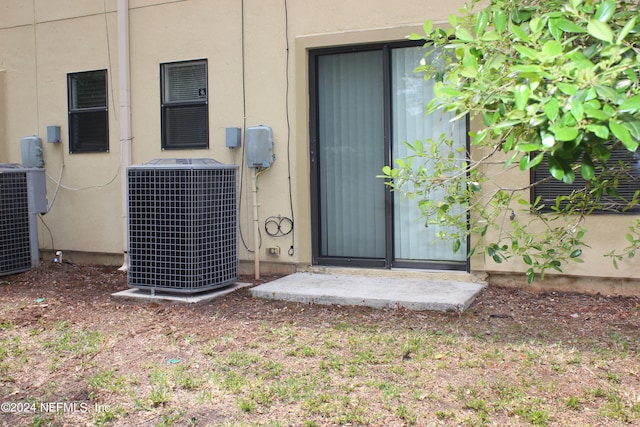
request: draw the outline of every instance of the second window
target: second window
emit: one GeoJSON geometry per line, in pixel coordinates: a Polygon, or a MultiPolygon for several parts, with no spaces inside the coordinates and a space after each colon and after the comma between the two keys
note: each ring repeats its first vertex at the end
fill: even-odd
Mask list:
{"type": "Polygon", "coordinates": [[[161,64],[161,108],[162,130],[162,149],[182,149],[209,148],[208,120],[207,60],[196,60],[194,61],[178,62],[161,64]]]}

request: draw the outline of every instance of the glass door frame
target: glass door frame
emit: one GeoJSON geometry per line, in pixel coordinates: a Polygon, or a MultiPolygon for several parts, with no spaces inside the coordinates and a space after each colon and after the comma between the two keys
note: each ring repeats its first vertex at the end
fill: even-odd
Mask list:
{"type": "MultiPolygon", "coordinates": [[[[384,202],[385,206],[385,258],[358,258],[321,256],[320,189],[320,175],[318,141],[319,128],[318,87],[318,57],[325,55],[371,51],[381,51],[383,56],[383,87],[384,117],[383,121],[384,131],[384,165],[391,165],[393,161],[392,121],[391,54],[392,49],[397,48],[422,46],[423,43],[408,41],[396,42],[313,49],[309,51],[309,106],[310,180],[312,247],[312,265],[319,265],[376,268],[408,268],[469,271],[470,266],[468,256],[464,262],[403,261],[394,259],[394,196],[389,188],[385,188],[384,202]]],[[[466,141],[467,157],[469,153],[469,139],[467,131],[466,141]]],[[[465,125],[469,130],[469,121],[467,117],[465,125]]],[[[470,244],[467,240],[467,249],[470,244]]],[[[380,179],[382,186],[384,180],[380,179]]]]}

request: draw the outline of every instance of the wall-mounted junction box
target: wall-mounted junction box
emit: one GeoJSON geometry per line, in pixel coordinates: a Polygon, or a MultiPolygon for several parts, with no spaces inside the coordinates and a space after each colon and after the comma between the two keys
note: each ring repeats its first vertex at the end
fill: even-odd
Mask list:
{"type": "Polygon", "coordinates": [[[245,130],[245,140],[246,158],[248,167],[255,168],[263,167],[265,168],[270,167],[275,159],[275,156],[273,151],[274,143],[272,135],[272,129],[268,126],[261,126],[250,127],[245,130]]]}
{"type": "Polygon", "coordinates": [[[60,143],[61,141],[61,135],[60,126],[47,126],[47,142],[50,143],[60,143]]]}
{"type": "Polygon", "coordinates": [[[225,129],[225,142],[227,148],[236,148],[240,147],[241,143],[241,129],[236,127],[229,127],[225,129]]]}

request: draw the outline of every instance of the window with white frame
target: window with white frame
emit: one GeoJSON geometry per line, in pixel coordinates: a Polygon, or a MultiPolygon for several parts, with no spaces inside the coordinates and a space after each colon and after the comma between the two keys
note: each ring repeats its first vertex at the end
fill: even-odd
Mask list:
{"type": "Polygon", "coordinates": [[[196,149],[209,147],[207,59],[167,63],[161,64],[161,109],[162,131],[162,149],[196,149]]]}

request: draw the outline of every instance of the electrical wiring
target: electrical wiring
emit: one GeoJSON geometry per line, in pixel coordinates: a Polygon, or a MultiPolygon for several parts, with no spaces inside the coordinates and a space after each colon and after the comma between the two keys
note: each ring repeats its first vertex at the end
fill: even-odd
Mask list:
{"type": "Polygon", "coordinates": [[[38,217],[42,223],[45,228],[48,232],[52,243],[51,247],[55,252],[55,245],[53,235],[51,230],[44,220],[42,216],[43,215],[38,215],[38,217]]]}
{"type": "Polygon", "coordinates": [[[289,199],[291,214],[291,245],[288,251],[288,256],[293,256],[295,251],[294,212],[292,189],[291,168],[291,129],[290,116],[289,93],[290,88],[289,75],[290,60],[289,43],[289,36],[288,7],[287,0],[284,0],[285,31],[286,53],[286,61],[285,78],[286,82],[285,93],[285,106],[287,129],[287,162],[289,199]]]}
{"type": "MultiPolygon", "coordinates": [[[[287,0],[284,0],[285,36],[285,54],[286,58],[285,65],[285,109],[287,133],[286,139],[287,155],[287,172],[289,199],[289,205],[291,213],[290,218],[280,216],[281,220],[276,224],[269,223],[269,227],[275,225],[277,230],[276,233],[279,236],[292,235],[291,245],[288,252],[291,257],[294,253],[294,212],[291,169],[291,130],[289,96],[290,92],[289,69],[290,65],[288,9],[287,0]],[[285,233],[281,232],[284,228],[289,228],[285,233]]],[[[242,96],[243,120],[243,131],[247,128],[246,93],[246,48],[245,44],[246,40],[245,27],[245,5],[243,0],[241,4],[241,56],[242,96]]],[[[242,211],[243,193],[245,191],[243,183],[246,170],[245,158],[246,152],[246,145],[242,143],[242,156],[240,168],[240,175],[239,184],[240,188],[239,197],[239,210],[242,211]]],[[[262,247],[262,234],[259,230],[259,241],[254,243],[255,248],[251,249],[247,243],[244,236],[242,225],[239,225],[239,236],[243,246],[249,253],[253,253],[262,247]]],[[[257,186],[257,178],[269,168],[261,168],[257,171],[256,180],[257,186]]],[[[266,229],[267,223],[265,220],[265,234],[270,235],[266,229]]],[[[277,217],[269,217],[272,221],[277,217]]]]}
{"type": "Polygon", "coordinates": [[[266,234],[272,237],[283,237],[289,234],[293,231],[293,222],[291,218],[286,217],[279,215],[266,218],[264,226],[266,234]]]}

